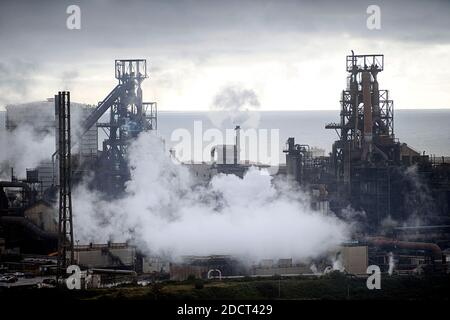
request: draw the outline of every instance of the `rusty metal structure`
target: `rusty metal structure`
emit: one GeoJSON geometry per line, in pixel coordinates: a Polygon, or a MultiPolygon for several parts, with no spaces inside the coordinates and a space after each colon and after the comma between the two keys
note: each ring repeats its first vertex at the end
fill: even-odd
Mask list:
{"type": "Polygon", "coordinates": [[[347,88],[342,91],[341,102],[340,123],[331,123],[326,125],[326,129],[333,129],[338,132],[339,140],[333,144],[332,161],[337,179],[344,182],[351,189],[352,167],[355,163],[362,164],[399,163],[400,143],[394,138],[394,118],[393,101],[389,99],[389,90],[379,90],[378,74],[384,70],[384,55],[356,55],[352,52],[346,59],[346,69],[349,74],[347,78],[347,88]]]}
{"type": "Polygon", "coordinates": [[[394,111],[393,102],[389,97],[389,90],[380,90],[378,80],[379,73],[384,70],[384,54],[356,55],[352,50],[352,54],[346,57],[347,88],[342,91],[341,100],[340,123],[328,123],[324,128],[336,130],[339,138],[333,145],[330,157],[330,166],[336,182],[335,198],[331,205],[335,212],[349,204],[358,210],[364,211],[367,215],[367,221],[369,225],[378,226],[383,219],[387,217],[403,218],[404,210],[404,201],[401,196],[391,191],[395,188],[403,189],[400,166],[416,163],[426,163],[428,159],[396,139],[394,133],[394,111]]]}
{"type": "Polygon", "coordinates": [[[353,53],[346,57],[347,87],[342,91],[341,98],[340,122],[328,123],[324,128],[335,130],[339,138],[334,143],[329,157],[312,155],[307,144],[296,144],[293,137],[288,139],[286,145],[286,174],[302,186],[310,190],[317,208],[325,212],[331,211],[339,215],[349,208],[362,213],[358,218],[368,233],[377,234],[386,220],[406,221],[413,216],[421,219],[423,224],[440,225],[448,224],[450,220],[448,214],[450,189],[448,165],[443,161],[435,161],[427,155],[421,154],[394,137],[394,109],[393,102],[389,97],[389,91],[381,89],[378,82],[379,75],[384,69],[384,56],[380,54],[358,55],[353,53]]]}
{"type": "Polygon", "coordinates": [[[71,136],[70,113],[70,93],[66,91],[62,91],[55,95],[55,110],[58,116],[58,150],[59,172],[59,201],[58,246],[58,252],[57,269],[60,276],[65,274],[66,268],[74,262],[73,241],[72,201],[71,194],[71,174],[72,170],[71,163],[71,136]]]}

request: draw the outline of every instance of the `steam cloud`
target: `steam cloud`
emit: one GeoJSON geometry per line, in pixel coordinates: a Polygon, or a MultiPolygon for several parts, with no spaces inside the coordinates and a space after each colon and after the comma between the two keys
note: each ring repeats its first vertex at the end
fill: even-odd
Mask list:
{"type": "Polygon", "coordinates": [[[33,83],[33,79],[31,79],[31,75],[36,72],[37,67],[35,63],[19,60],[15,60],[8,63],[0,62],[0,104],[5,104],[24,99],[28,96],[30,88],[33,83]]]}
{"type": "Polygon", "coordinates": [[[254,128],[258,126],[261,117],[257,111],[259,109],[260,105],[259,99],[254,91],[250,89],[246,89],[239,86],[227,86],[220,91],[214,98],[210,114],[211,121],[218,127],[226,127],[231,128],[236,125],[240,125],[244,128],[249,126],[254,128]]]}
{"type": "Polygon", "coordinates": [[[79,72],[75,70],[67,70],[61,73],[61,86],[63,89],[64,90],[73,90],[73,87],[75,82],[78,78],[79,76],[79,72]]]}
{"type": "MultiPolygon", "coordinates": [[[[24,177],[26,168],[34,168],[44,161],[50,161],[51,157],[55,150],[55,127],[54,102],[43,101],[16,105],[8,105],[7,108],[15,127],[12,131],[0,127],[0,179],[9,179],[10,171],[10,167],[14,168],[16,177],[24,177]]],[[[88,105],[71,102],[72,147],[72,153],[78,152],[80,134],[82,129],[81,124],[85,117],[86,113],[84,109],[88,105]]]]}
{"type": "Polygon", "coordinates": [[[17,176],[21,176],[24,175],[27,168],[33,168],[39,165],[42,161],[51,159],[50,157],[54,151],[55,141],[53,133],[42,133],[38,134],[33,127],[27,125],[23,125],[10,132],[5,130],[0,130],[0,178],[5,179],[9,178],[10,168],[13,167],[17,176]]]}
{"type": "Polygon", "coordinates": [[[389,255],[389,265],[388,274],[391,275],[392,275],[394,270],[395,266],[394,256],[392,252],[390,252],[389,255]]]}
{"type": "Polygon", "coordinates": [[[233,175],[216,175],[208,186],[198,186],[186,168],[173,162],[163,150],[163,145],[159,139],[150,133],[142,133],[129,149],[131,172],[131,179],[126,186],[126,196],[111,202],[103,199],[100,195],[82,185],[75,189],[73,194],[75,239],[85,242],[123,241],[132,239],[144,253],[175,257],[186,255],[230,254],[254,259],[291,257],[298,260],[316,257],[334,248],[347,238],[349,230],[346,224],[334,216],[321,214],[310,209],[306,195],[301,192],[285,192],[289,187],[286,182],[277,181],[263,170],[251,168],[243,179],[233,175]]]}
{"type": "Polygon", "coordinates": [[[405,193],[404,204],[407,215],[401,219],[397,219],[388,215],[381,223],[380,232],[384,233],[394,227],[401,226],[405,227],[426,225],[434,223],[433,219],[437,216],[437,208],[430,189],[423,177],[419,172],[417,165],[412,165],[401,171],[401,174],[404,179],[405,189],[405,193]]]}
{"type": "Polygon", "coordinates": [[[406,194],[405,205],[409,213],[408,220],[403,224],[409,226],[419,226],[427,223],[430,221],[423,221],[431,218],[436,212],[435,203],[432,198],[430,190],[428,186],[419,175],[417,164],[407,168],[404,173],[405,178],[409,188],[406,194]]]}

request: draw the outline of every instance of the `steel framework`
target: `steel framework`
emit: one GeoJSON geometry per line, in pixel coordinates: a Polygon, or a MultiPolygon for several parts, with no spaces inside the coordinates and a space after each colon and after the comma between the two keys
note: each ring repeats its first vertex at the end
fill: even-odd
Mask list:
{"type": "Polygon", "coordinates": [[[96,186],[106,194],[114,197],[122,193],[124,189],[124,184],[129,179],[128,156],[128,146],[141,132],[151,130],[157,130],[157,106],[156,102],[143,102],[141,85],[142,81],[148,77],[146,60],[142,59],[126,60],[115,60],[115,76],[119,83],[86,119],[83,124],[84,131],[86,131],[95,124],[108,109],[110,110],[109,121],[105,123],[97,123],[97,127],[105,131],[107,137],[104,141],[101,156],[99,157],[97,177],[98,185],[96,186]]]}
{"type": "Polygon", "coordinates": [[[58,276],[65,274],[67,266],[73,263],[74,259],[73,244],[72,204],[71,195],[71,145],[70,108],[70,93],[66,91],[62,91],[55,95],[55,110],[58,116],[58,147],[59,175],[59,204],[58,243],[58,251],[57,270],[58,276]]]}
{"type": "Polygon", "coordinates": [[[395,166],[400,164],[401,145],[394,137],[394,114],[393,101],[389,99],[389,92],[385,90],[380,90],[377,77],[379,73],[384,70],[384,56],[379,54],[363,55],[357,55],[353,53],[346,57],[347,88],[342,91],[340,103],[341,107],[339,123],[330,123],[324,126],[328,129],[334,129],[338,134],[339,138],[333,145],[330,161],[337,183],[337,190],[336,205],[343,206],[348,199],[354,208],[365,211],[369,222],[374,225],[392,213],[393,209],[398,207],[399,199],[391,197],[391,186],[395,184],[398,178],[395,166]]]}
{"type": "Polygon", "coordinates": [[[377,78],[379,72],[384,71],[384,55],[357,55],[353,54],[346,57],[346,69],[349,73],[346,90],[342,91],[340,103],[341,103],[340,122],[327,124],[325,128],[334,130],[338,133],[339,139],[333,146],[332,160],[335,168],[337,177],[342,180],[349,182],[349,167],[352,157],[371,162],[376,161],[376,153],[383,158],[387,157],[382,147],[394,142],[394,116],[393,101],[389,99],[389,90],[379,90],[377,78]]]}

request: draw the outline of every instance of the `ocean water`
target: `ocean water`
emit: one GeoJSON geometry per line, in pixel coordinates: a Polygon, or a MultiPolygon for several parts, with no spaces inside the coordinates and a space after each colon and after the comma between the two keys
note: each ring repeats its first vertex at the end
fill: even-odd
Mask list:
{"type": "MultiPolygon", "coordinates": [[[[307,144],[324,149],[326,153],[330,152],[333,141],[337,139],[337,133],[333,130],[324,129],[325,124],[331,122],[339,122],[339,110],[334,111],[274,111],[258,112],[259,117],[258,128],[265,129],[279,129],[279,137],[280,153],[288,137],[295,137],[296,143],[307,144]]],[[[399,140],[406,143],[419,152],[425,151],[427,154],[439,156],[450,156],[450,109],[443,109],[423,110],[396,110],[394,118],[394,134],[399,140]]],[[[176,112],[160,111],[158,115],[158,134],[165,139],[167,147],[172,148],[176,143],[170,138],[175,129],[186,129],[193,135],[194,121],[201,121],[204,130],[217,127],[211,120],[210,112],[176,112]]],[[[229,121],[225,121],[223,125],[217,128],[223,130],[227,128],[233,129],[234,125],[229,121]]],[[[0,128],[4,127],[5,112],[0,112],[0,128]]],[[[99,129],[99,146],[101,146],[101,141],[105,136],[99,129]]]]}
{"type": "MultiPolygon", "coordinates": [[[[288,137],[295,137],[296,143],[305,144],[323,149],[329,154],[332,144],[338,137],[335,131],[325,129],[325,124],[331,122],[339,122],[339,110],[334,111],[274,111],[258,112],[257,129],[279,129],[279,135],[280,155],[288,137]]],[[[417,151],[436,156],[450,156],[450,110],[440,109],[433,110],[396,110],[394,116],[394,134],[401,142],[405,142],[417,151]]],[[[235,124],[239,124],[238,121],[225,121],[221,126],[217,126],[211,119],[211,113],[205,112],[163,112],[158,113],[158,134],[164,138],[168,147],[172,147],[177,143],[170,138],[175,129],[186,129],[193,135],[195,121],[201,121],[203,131],[212,128],[223,130],[227,128],[233,129],[235,124]]]]}

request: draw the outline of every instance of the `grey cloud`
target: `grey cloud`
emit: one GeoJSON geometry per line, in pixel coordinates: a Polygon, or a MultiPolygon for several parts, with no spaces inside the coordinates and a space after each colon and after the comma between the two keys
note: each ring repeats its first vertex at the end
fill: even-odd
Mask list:
{"type": "Polygon", "coordinates": [[[71,90],[73,86],[74,83],[79,76],[79,72],[77,70],[71,69],[70,70],[66,70],[61,73],[61,85],[64,91],[65,90],[71,90]]]}
{"type": "MultiPolygon", "coordinates": [[[[61,82],[59,76],[68,76],[62,86],[72,86],[77,77],[64,73],[77,68],[83,76],[98,75],[110,79],[110,67],[105,65],[119,58],[150,58],[150,71],[161,90],[182,86],[184,79],[192,78],[192,69],[197,68],[194,72],[211,63],[225,65],[231,61],[283,59],[288,63],[296,60],[323,59],[324,64],[354,49],[358,52],[358,44],[387,54],[393,45],[404,50],[420,50],[428,45],[450,44],[450,1],[434,0],[425,1],[415,0],[386,1],[360,0],[342,1],[320,0],[288,0],[282,1],[256,0],[202,1],[198,0],[166,1],[162,0],[154,1],[135,0],[127,1],[86,1],[31,1],[1,0],[0,5],[0,55],[4,64],[19,58],[23,61],[39,61],[46,70],[45,77],[53,76],[55,81],[44,83],[49,87],[61,82]],[[369,4],[378,4],[381,8],[382,30],[371,31],[366,28],[366,9],[369,4]],[[82,20],[81,30],[67,30],[66,25],[66,7],[71,4],[80,4],[82,20]],[[336,48],[336,44],[342,44],[342,48],[336,48]]],[[[2,89],[12,88],[8,82],[12,78],[6,74],[8,80],[0,80],[2,89]]],[[[422,58],[415,64],[426,63],[426,59],[422,58]]],[[[433,74],[438,80],[444,77],[433,74]]],[[[15,82],[21,85],[22,79],[15,82]]]]}
{"type": "Polygon", "coordinates": [[[36,64],[28,61],[18,60],[17,59],[7,62],[0,62],[0,104],[6,104],[11,102],[15,99],[22,99],[26,97],[33,83],[32,75],[38,68],[36,64]]]}
{"type": "Polygon", "coordinates": [[[256,111],[260,108],[260,103],[257,95],[254,90],[245,88],[240,85],[230,85],[223,88],[214,97],[209,115],[210,120],[218,127],[233,127],[236,125],[242,125],[244,128],[249,127],[257,127],[260,120],[260,114],[256,111]]]}
{"type": "Polygon", "coordinates": [[[65,29],[66,14],[64,9],[73,2],[63,1],[25,2],[7,1],[1,5],[0,18],[3,27],[0,33],[0,40],[11,42],[12,46],[0,50],[7,52],[30,46],[37,48],[33,54],[45,53],[56,56],[60,55],[78,57],[80,53],[86,56],[86,49],[90,48],[89,56],[96,51],[109,49],[120,50],[146,48],[151,48],[152,53],[162,53],[172,55],[185,55],[195,51],[197,56],[209,52],[228,50],[235,52],[259,50],[263,47],[275,49],[278,44],[278,40],[286,34],[308,35],[319,38],[326,36],[340,37],[345,33],[351,36],[377,39],[440,43],[450,43],[450,2],[437,0],[425,1],[375,1],[381,7],[382,19],[382,30],[370,31],[366,28],[366,7],[375,2],[366,0],[358,1],[236,1],[135,1],[78,1],[82,15],[82,30],[72,31],[65,29]]]}

